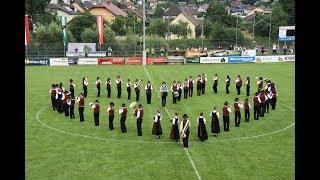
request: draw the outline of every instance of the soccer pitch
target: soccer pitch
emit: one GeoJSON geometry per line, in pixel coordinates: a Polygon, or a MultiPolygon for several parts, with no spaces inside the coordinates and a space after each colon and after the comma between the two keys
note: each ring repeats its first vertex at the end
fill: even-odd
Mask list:
{"type": "Polygon", "coordinates": [[[26,119],[25,124],[25,165],[26,179],[138,179],[275,179],[294,179],[294,142],[295,100],[294,63],[272,63],[268,64],[232,64],[196,65],[151,65],[145,67],[138,65],[73,66],[65,67],[26,67],[25,115],[26,119]],[[237,97],[234,81],[239,73],[244,81],[248,75],[251,79],[251,90],[250,103],[253,107],[252,96],[257,89],[255,77],[259,76],[266,77],[276,83],[278,98],[276,110],[272,110],[259,120],[253,120],[253,108],[250,109],[250,123],[244,122],[244,110],[241,108],[241,127],[235,128],[233,106],[234,98],[238,97],[242,102],[246,98],[244,85],[241,89],[241,95],[237,97]],[[85,114],[85,122],[79,123],[78,105],[75,106],[75,119],[71,119],[52,110],[49,89],[52,83],[63,83],[65,88],[69,91],[69,79],[73,79],[76,85],[75,92],[76,97],[82,90],[82,80],[85,75],[89,78],[88,96],[86,101],[85,114]],[[127,95],[125,83],[128,78],[132,83],[136,79],[142,79],[140,102],[144,107],[145,113],[142,127],[143,135],[139,137],[136,132],[136,124],[130,107],[126,123],[128,132],[123,134],[120,130],[120,115],[116,113],[114,121],[115,131],[110,131],[108,127],[108,114],[105,108],[112,100],[118,110],[123,102],[128,106],[135,100],[135,94],[132,88],[131,101],[127,100],[127,95]],[[167,96],[167,112],[161,105],[159,90],[161,84],[164,80],[170,88],[174,80],[182,81],[191,75],[195,78],[205,72],[208,76],[205,95],[197,96],[195,87],[192,98],[182,99],[176,104],[172,104],[172,93],[167,96]],[[171,110],[178,112],[180,118],[184,113],[188,114],[191,124],[188,150],[184,150],[180,142],[171,142],[169,138],[171,126],[170,120],[172,116],[171,110]],[[197,126],[196,119],[201,111],[207,120],[208,141],[200,142],[197,136],[197,126]],[[160,139],[155,139],[151,133],[153,122],[153,117],[156,109],[160,109],[163,116],[162,124],[163,134],[160,139]],[[214,104],[218,107],[221,132],[218,137],[211,136],[211,119],[209,114],[214,104]],[[224,101],[229,101],[232,111],[230,115],[230,132],[223,132],[222,109],[224,101]],[[93,113],[88,103],[97,99],[100,101],[101,108],[100,117],[100,126],[94,127],[93,113]],[[153,82],[152,104],[147,104],[144,86],[149,79],[153,82]],[[115,79],[119,74],[123,79],[121,100],[116,98],[115,79]],[[112,89],[111,98],[107,98],[104,83],[109,76],[112,81],[112,89]],[[219,77],[218,94],[214,94],[212,88],[212,77],[216,72],[219,77]],[[102,80],[101,97],[97,98],[97,90],[94,84],[97,76],[102,80]],[[225,83],[226,75],[230,75],[231,81],[230,94],[225,94],[225,83]]]}

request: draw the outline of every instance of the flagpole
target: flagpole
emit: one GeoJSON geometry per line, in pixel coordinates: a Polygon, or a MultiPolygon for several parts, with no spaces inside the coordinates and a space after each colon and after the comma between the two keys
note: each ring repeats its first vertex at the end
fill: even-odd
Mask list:
{"type": "Polygon", "coordinates": [[[146,46],[145,42],[146,44],[145,37],[145,23],[146,19],[145,12],[145,0],[143,0],[143,50],[142,54],[143,52],[142,63],[144,65],[146,65],[146,49],[144,48],[146,48],[145,44],[146,46]]]}

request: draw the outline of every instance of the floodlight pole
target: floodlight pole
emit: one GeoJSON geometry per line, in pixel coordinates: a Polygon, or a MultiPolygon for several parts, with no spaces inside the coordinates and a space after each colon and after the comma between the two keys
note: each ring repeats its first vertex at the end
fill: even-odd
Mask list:
{"type": "Polygon", "coordinates": [[[145,12],[145,0],[143,0],[143,50],[142,54],[143,52],[142,63],[144,65],[146,65],[146,50],[145,41],[146,43],[145,38],[145,23],[146,19],[145,12]]]}
{"type": "Polygon", "coordinates": [[[270,18],[269,31],[269,49],[271,49],[271,30],[272,24],[271,26],[272,13],[270,13],[270,18]]]}

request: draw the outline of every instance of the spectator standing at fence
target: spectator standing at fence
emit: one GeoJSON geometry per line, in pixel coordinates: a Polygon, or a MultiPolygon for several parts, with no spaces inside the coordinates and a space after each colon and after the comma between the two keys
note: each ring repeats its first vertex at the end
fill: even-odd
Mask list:
{"type": "Polygon", "coordinates": [[[139,101],[140,93],[140,82],[143,80],[140,80],[136,79],[134,84],[134,88],[136,93],[136,101],[139,101]]]}
{"type": "Polygon", "coordinates": [[[293,54],[294,54],[294,44],[291,44],[290,49],[290,53],[293,54]]]}
{"type": "Polygon", "coordinates": [[[87,96],[88,89],[87,91],[88,87],[88,77],[84,77],[82,81],[84,94],[85,99],[87,96]]]}
{"type": "Polygon", "coordinates": [[[165,56],[165,50],[163,46],[162,46],[160,50],[160,53],[161,57],[165,56]]]}
{"type": "Polygon", "coordinates": [[[101,82],[100,77],[97,77],[97,79],[95,83],[96,85],[97,91],[98,89],[97,97],[101,97],[100,96],[101,82]]]}
{"type": "Polygon", "coordinates": [[[231,81],[229,75],[227,75],[226,82],[226,94],[229,94],[231,92],[229,91],[230,81],[231,81]]]}
{"type": "Polygon", "coordinates": [[[69,83],[70,87],[70,90],[71,96],[75,97],[74,96],[74,89],[76,86],[74,83],[73,79],[70,79],[69,83]]]}
{"type": "Polygon", "coordinates": [[[111,57],[112,55],[112,51],[113,51],[111,47],[110,47],[107,49],[108,57],[111,57]]]}
{"type": "Polygon", "coordinates": [[[105,84],[106,85],[107,93],[107,98],[110,98],[111,96],[111,82],[110,78],[107,78],[107,80],[105,84]]]}
{"type": "Polygon", "coordinates": [[[272,50],[274,55],[277,54],[277,47],[276,43],[273,43],[272,48],[272,50]]]}
{"type": "Polygon", "coordinates": [[[131,98],[131,84],[130,79],[128,79],[126,85],[128,96],[128,100],[132,99],[131,98]]]}
{"type": "Polygon", "coordinates": [[[147,104],[151,104],[152,92],[153,88],[151,83],[152,82],[148,81],[145,87],[146,92],[147,104]]]}
{"type": "Polygon", "coordinates": [[[287,51],[287,47],[286,43],[283,47],[283,55],[286,55],[287,51]]]}
{"type": "Polygon", "coordinates": [[[166,97],[167,99],[169,89],[168,88],[165,82],[162,82],[162,84],[160,88],[161,98],[161,103],[164,108],[166,105],[166,97]]]}
{"type": "Polygon", "coordinates": [[[213,89],[214,93],[217,93],[218,80],[218,76],[216,73],[213,77],[213,89]]]}
{"type": "Polygon", "coordinates": [[[119,75],[118,77],[117,75],[116,83],[117,89],[117,98],[121,98],[121,92],[122,90],[121,91],[122,86],[121,83],[122,85],[122,80],[119,75]]]}
{"type": "Polygon", "coordinates": [[[98,100],[97,100],[93,103],[91,103],[89,104],[93,110],[94,116],[94,120],[95,126],[99,126],[99,119],[100,109],[100,105],[98,100]]]}
{"type": "Polygon", "coordinates": [[[277,47],[277,54],[280,54],[280,46],[278,42],[277,47]]]}
{"type": "Polygon", "coordinates": [[[183,89],[184,99],[188,99],[188,95],[189,83],[187,79],[186,78],[183,84],[183,89]]]}
{"type": "Polygon", "coordinates": [[[150,51],[151,51],[151,56],[154,57],[155,55],[155,49],[152,47],[150,51]]]}
{"type": "Polygon", "coordinates": [[[194,81],[192,76],[190,76],[188,81],[189,83],[188,87],[189,85],[189,97],[192,97],[193,93],[194,81]]]}
{"type": "Polygon", "coordinates": [[[146,51],[146,56],[148,59],[150,51],[150,50],[147,46],[146,51]]]}
{"type": "Polygon", "coordinates": [[[83,122],[84,120],[84,113],[85,101],[85,97],[84,97],[82,92],[81,94],[80,92],[79,97],[76,98],[78,104],[78,108],[80,120],[80,122],[83,122]]]}

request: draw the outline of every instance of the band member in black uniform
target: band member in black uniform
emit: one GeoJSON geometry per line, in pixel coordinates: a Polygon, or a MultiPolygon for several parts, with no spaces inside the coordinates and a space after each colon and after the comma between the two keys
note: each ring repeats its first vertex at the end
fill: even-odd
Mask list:
{"type": "Polygon", "coordinates": [[[109,130],[114,130],[113,119],[114,121],[115,110],[114,103],[112,102],[110,102],[108,108],[107,106],[107,111],[109,115],[109,130]]]}
{"type": "Polygon", "coordinates": [[[216,109],[216,106],[214,106],[212,111],[210,112],[211,122],[211,130],[212,136],[218,136],[218,135],[220,132],[219,115],[219,113],[216,109]]]}
{"type": "Polygon", "coordinates": [[[229,115],[231,111],[231,108],[227,105],[230,103],[226,102],[224,103],[223,112],[223,117],[224,131],[228,132],[229,131],[230,119],[230,115],[229,115]]]}
{"type": "Polygon", "coordinates": [[[94,114],[94,120],[95,126],[99,126],[99,119],[100,109],[100,105],[98,100],[97,100],[93,103],[91,103],[89,104],[93,110],[94,114]]]}
{"type": "Polygon", "coordinates": [[[199,117],[197,118],[198,128],[198,135],[197,135],[202,143],[205,140],[209,139],[208,138],[206,127],[206,120],[203,116],[203,113],[201,112],[199,117]]]}
{"type": "Polygon", "coordinates": [[[69,83],[70,85],[70,92],[72,97],[74,97],[74,89],[76,86],[74,83],[73,79],[70,79],[69,83]]]}
{"type": "Polygon", "coordinates": [[[189,89],[189,97],[192,97],[193,93],[194,80],[193,79],[191,75],[188,81],[189,83],[189,87],[188,85],[189,89]]]}
{"type": "Polygon", "coordinates": [[[274,83],[272,83],[271,86],[272,99],[271,100],[271,106],[272,110],[275,110],[277,98],[278,94],[274,83]]]}
{"type": "Polygon", "coordinates": [[[217,93],[218,80],[218,76],[216,73],[213,77],[213,89],[214,93],[217,93]]]}
{"type": "Polygon", "coordinates": [[[155,138],[158,139],[160,138],[160,135],[162,135],[162,130],[161,125],[162,115],[160,114],[160,110],[158,110],[157,109],[156,114],[153,118],[154,121],[152,131],[152,135],[155,135],[155,138]]]}
{"type": "Polygon", "coordinates": [[[188,99],[188,93],[189,87],[189,83],[187,79],[186,78],[183,85],[183,89],[184,99],[188,99]]]}
{"type": "Polygon", "coordinates": [[[260,92],[261,89],[262,91],[263,85],[263,78],[261,77],[257,77],[255,78],[257,81],[258,91],[256,92],[260,92]]]}
{"type": "Polygon", "coordinates": [[[131,84],[130,79],[128,79],[126,85],[128,96],[128,100],[132,99],[131,98],[131,84]]]}
{"type": "Polygon", "coordinates": [[[236,76],[238,77],[235,81],[236,85],[237,95],[240,95],[240,91],[242,86],[242,79],[240,75],[236,76]]]}
{"type": "Polygon", "coordinates": [[[183,142],[183,146],[184,148],[188,148],[188,141],[190,132],[189,128],[191,125],[191,124],[188,118],[187,114],[184,114],[182,117],[183,119],[180,124],[180,131],[183,142]]]}
{"type": "Polygon", "coordinates": [[[57,107],[56,106],[57,103],[56,102],[57,91],[56,86],[55,84],[52,84],[50,89],[49,92],[50,96],[51,94],[51,99],[52,109],[55,111],[57,107]]]}
{"type": "Polygon", "coordinates": [[[266,99],[265,103],[266,109],[265,107],[266,111],[264,112],[268,113],[269,111],[270,104],[272,97],[272,93],[267,90],[265,92],[267,98],[266,99]]]}
{"type": "Polygon", "coordinates": [[[240,103],[238,98],[235,98],[234,106],[235,114],[235,125],[236,127],[240,127],[241,117],[241,115],[240,108],[244,108],[243,107],[242,103],[240,103]]]}
{"type": "Polygon", "coordinates": [[[96,85],[96,87],[98,91],[97,97],[101,97],[100,96],[101,82],[100,77],[97,77],[97,79],[95,83],[96,85]]]}
{"type": "Polygon", "coordinates": [[[77,99],[79,110],[78,108],[79,112],[80,122],[84,122],[84,113],[85,101],[85,97],[84,97],[82,92],[81,94],[80,92],[79,97],[75,98],[77,99]]]}
{"type": "Polygon", "coordinates": [[[134,88],[136,93],[136,101],[139,101],[140,93],[140,82],[143,80],[140,80],[136,79],[134,84],[134,88]]]}
{"type": "Polygon", "coordinates": [[[137,126],[137,132],[138,136],[142,136],[142,124],[144,111],[141,104],[138,105],[137,117],[136,115],[137,122],[136,120],[137,126]]]}
{"type": "Polygon", "coordinates": [[[178,113],[174,113],[175,116],[173,118],[171,122],[172,122],[171,132],[170,135],[170,139],[173,141],[178,142],[178,141],[180,138],[179,132],[179,128],[178,126],[179,122],[178,113]]]}
{"type": "Polygon", "coordinates": [[[205,94],[205,91],[207,79],[207,76],[204,72],[201,77],[202,78],[201,91],[202,94],[205,94]]]}
{"type": "Polygon", "coordinates": [[[121,90],[122,78],[121,80],[120,76],[117,76],[116,82],[117,90],[117,98],[121,98],[121,90]]]}
{"type": "Polygon", "coordinates": [[[127,109],[126,105],[125,105],[123,102],[122,107],[119,111],[120,117],[121,115],[120,122],[121,132],[124,133],[128,132],[127,131],[125,122],[126,120],[128,110],[127,109]]]}
{"type": "Polygon", "coordinates": [[[107,98],[110,98],[111,96],[111,82],[110,78],[107,78],[107,80],[105,84],[106,85],[107,93],[107,98]]]}
{"type": "Polygon", "coordinates": [[[62,98],[63,102],[63,111],[65,112],[65,116],[68,117],[69,115],[69,106],[67,102],[67,101],[70,97],[70,93],[68,91],[64,91],[66,92],[64,93],[62,98]]]}
{"type": "Polygon", "coordinates": [[[260,105],[261,101],[259,95],[259,94],[257,91],[254,95],[253,99],[254,109],[254,120],[258,120],[260,116],[260,105]]]}
{"type": "Polygon", "coordinates": [[[63,95],[64,91],[65,91],[62,83],[60,83],[57,92],[58,90],[57,103],[57,109],[60,114],[63,113],[63,98],[62,100],[64,93],[63,95]]]}
{"type": "Polygon", "coordinates": [[[161,98],[161,103],[164,108],[166,105],[166,97],[167,99],[169,89],[168,88],[165,82],[162,82],[162,84],[160,88],[161,98]]]}
{"type": "Polygon", "coordinates": [[[177,99],[179,95],[178,90],[178,86],[176,82],[177,81],[173,81],[173,83],[171,87],[172,94],[173,100],[173,104],[176,104],[177,103],[177,99]]]}
{"type": "Polygon", "coordinates": [[[250,77],[247,77],[247,79],[245,83],[246,85],[246,96],[250,96],[250,77]]]}
{"type": "Polygon", "coordinates": [[[150,81],[148,81],[145,87],[146,92],[147,104],[151,104],[151,100],[153,87],[152,86],[150,81]]]}
{"type": "Polygon", "coordinates": [[[231,92],[229,91],[230,81],[231,81],[229,75],[227,75],[226,84],[226,94],[229,94],[231,92]]]}
{"type": "Polygon", "coordinates": [[[250,110],[251,106],[247,97],[245,100],[244,106],[245,114],[244,113],[245,118],[245,122],[249,122],[250,116],[250,110]]]}
{"type": "Polygon", "coordinates": [[[70,97],[67,101],[68,106],[69,104],[70,114],[70,119],[75,119],[74,112],[75,99],[74,96],[70,96],[70,97]]]}
{"type": "Polygon", "coordinates": [[[84,97],[86,98],[87,96],[88,89],[87,91],[88,83],[88,77],[84,77],[82,82],[83,84],[84,97]]]}
{"type": "Polygon", "coordinates": [[[179,95],[177,100],[180,101],[181,100],[182,90],[183,89],[182,85],[180,81],[179,80],[177,84],[178,88],[178,93],[179,95]]]}
{"type": "Polygon", "coordinates": [[[266,111],[266,104],[265,104],[267,99],[267,95],[266,97],[264,90],[261,90],[260,95],[259,93],[260,102],[261,100],[260,105],[260,117],[264,117],[264,115],[266,111]]]}
{"type": "Polygon", "coordinates": [[[202,87],[202,82],[203,80],[201,76],[202,75],[198,75],[197,80],[196,78],[197,86],[197,96],[200,96],[201,95],[202,87]]]}

